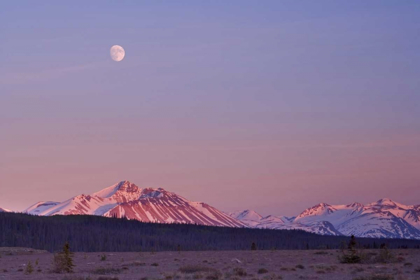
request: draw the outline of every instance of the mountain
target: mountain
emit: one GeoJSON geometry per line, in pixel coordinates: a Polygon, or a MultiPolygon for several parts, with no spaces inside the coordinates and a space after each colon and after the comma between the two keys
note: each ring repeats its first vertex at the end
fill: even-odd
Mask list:
{"type": "MultiPolygon", "coordinates": [[[[405,205],[386,198],[364,205],[357,202],[345,205],[332,205],[325,203],[318,204],[303,211],[295,217],[277,216],[263,216],[252,210],[248,210],[227,214],[205,203],[190,201],[179,195],[160,188],[141,188],[128,181],[123,181],[89,195],[81,194],[62,202],[44,201],[39,202],[27,208],[24,212],[31,214],[43,216],[62,215],[95,215],[109,217],[124,217],[128,219],[161,223],[186,223],[217,226],[262,228],[291,230],[298,229],[322,235],[354,235],[360,237],[391,238],[420,239],[420,205],[405,205]]],[[[9,211],[0,208],[0,211],[9,211]]]]}
{"type": "Polygon", "coordinates": [[[109,217],[124,217],[128,219],[150,222],[165,223],[188,223],[205,225],[235,227],[244,227],[243,223],[237,220],[209,205],[201,202],[192,202],[174,193],[165,190],[161,188],[156,189],[152,188],[140,188],[134,184],[127,181],[121,181],[121,182],[89,195],[82,194],[71,198],[62,202],[39,202],[31,206],[24,211],[26,213],[43,216],[62,215],[95,215],[109,217]]]}
{"type": "Polygon", "coordinates": [[[262,216],[256,212],[252,210],[247,210],[243,211],[231,213],[230,212],[229,216],[236,219],[237,220],[239,220],[245,224],[249,227],[256,227],[261,219],[262,219],[262,216]]]}
{"type": "Polygon", "coordinates": [[[13,212],[13,211],[3,208],[0,207],[0,212],[13,212]]]}
{"type": "MultiPolygon", "coordinates": [[[[279,229],[299,229],[320,234],[337,235],[344,235],[348,236],[353,235],[362,237],[420,239],[420,209],[419,205],[411,206],[398,203],[386,198],[366,205],[359,203],[354,203],[346,205],[330,205],[326,203],[321,203],[307,209],[294,218],[289,218],[282,216],[278,217],[272,216],[263,217],[255,214],[250,218],[241,214],[241,211],[230,215],[251,227],[279,229]]],[[[254,211],[246,210],[248,213],[254,211]]]]}
{"type": "Polygon", "coordinates": [[[288,230],[297,229],[318,234],[327,235],[343,235],[336,230],[332,224],[326,221],[310,222],[306,224],[298,223],[299,222],[293,223],[294,217],[290,218],[283,216],[273,216],[271,215],[264,217],[252,210],[244,210],[246,211],[230,213],[231,217],[241,221],[249,227],[260,228],[275,229],[279,229],[288,230]],[[249,213],[253,213],[250,216],[249,213]]]}

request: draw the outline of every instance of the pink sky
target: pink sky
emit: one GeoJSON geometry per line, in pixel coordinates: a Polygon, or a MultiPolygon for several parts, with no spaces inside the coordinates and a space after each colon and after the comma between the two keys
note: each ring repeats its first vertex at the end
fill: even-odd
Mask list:
{"type": "Polygon", "coordinates": [[[82,193],[91,193],[125,179],[143,187],[162,187],[195,201],[203,201],[224,211],[254,209],[262,214],[293,215],[320,202],[335,204],[358,202],[367,203],[386,197],[405,204],[420,204],[420,36],[420,1],[353,1],[339,4],[332,0],[322,6],[313,1],[266,1],[263,6],[253,1],[234,1],[230,4],[216,1],[194,1],[159,3],[90,1],[81,5],[54,1],[38,3],[33,1],[3,3],[0,14],[0,207],[21,210],[40,200],[61,201],[82,193]],[[109,58],[109,48],[116,43],[126,50],[126,59],[117,63],[109,58]]]}

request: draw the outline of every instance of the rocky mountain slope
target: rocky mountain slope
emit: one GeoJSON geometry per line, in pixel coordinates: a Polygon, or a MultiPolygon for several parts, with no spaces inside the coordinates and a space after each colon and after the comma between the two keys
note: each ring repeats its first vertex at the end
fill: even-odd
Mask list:
{"type": "Polygon", "coordinates": [[[161,188],[156,189],[150,188],[146,188],[142,189],[128,181],[123,181],[109,187],[89,195],[82,194],[69,199],[63,202],[39,202],[27,208],[24,212],[31,214],[46,216],[57,215],[97,215],[111,217],[121,217],[148,222],[169,223],[188,223],[217,226],[241,227],[245,224],[205,203],[199,202],[192,202],[174,193],[165,190],[161,188]]]}

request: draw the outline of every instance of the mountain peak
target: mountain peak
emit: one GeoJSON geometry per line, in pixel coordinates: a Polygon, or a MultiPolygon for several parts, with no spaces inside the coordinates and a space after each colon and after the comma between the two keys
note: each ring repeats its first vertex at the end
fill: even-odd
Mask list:
{"type": "Polygon", "coordinates": [[[317,205],[319,207],[325,208],[330,206],[332,206],[326,203],[323,202],[317,205]]]}
{"type": "Polygon", "coordinates": [[[137,192],[139,191],[139,187],[132,183],[126,180],[120,182],[117,187],[117,191],[123,192],[134,193],[132,192],[137,192]]]}
{"type": "Polygon", "coordinates": [[[379,200],[377,201],[379,202],[394,202],[389,198],[383,198],[379,200]]]}
{"type": "Polygon", "coordinates": [[[396,203],[392,200],[388,198],[383,198],[374,203],[375,205],[386,206],[395,206],[398,204],[396,203]]]}
{"type": "Polygon", "coordinates": [[[324,216],[333,213],[336,209],[330,205],[326,203],[320,203],[316,205],[303,211],[303,212],[296,217],[297,220],[310,216],[324,216]]]}
{"type": "Polygon", "coordinates": [[[376,208],[399,209],[407,210],[408,209],[415,209],[415,206],[410,206],[399,203],[392,200],[388,198],[383,198],[373,203],[369,204],[369,206],[376,208]]]}
{"type": "Polygon", "coordinates": [[[357,208],[364,207],[364,206],[363,204],[358,202],[356,202],[346,205],[346,207],[351,208],[357,208]]]}
{"type": "Polygon", "coordinates": [[[247,210],[235,212],[231,214],[231,217],[233,217],[239,220],[248,220],[257,221],[263,218],[262,217],[259,213],[255,212],[257,211],[247,209],[247,210]]]}
{"type": "Polygon", "coordinates": [[[125,180],[124,180],[111,186],[94,193],[90,196],[97,196],[103,198],[109,198],[113,196],[118,193],[121,195],[125,193],[126,194],[131,194],[140,193],[141,189],[137,186],[129,181],[125,180]]]}
{"type": "Polygon", "coordinates": [[[13,211],[3,208],[0,207],[0,212],[11,212],[13,211]]]}

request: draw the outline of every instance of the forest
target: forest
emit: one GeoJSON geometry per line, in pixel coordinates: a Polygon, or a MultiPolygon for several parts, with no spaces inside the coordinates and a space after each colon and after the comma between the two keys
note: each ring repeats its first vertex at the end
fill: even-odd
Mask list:
{"type": "MultiPolygon", "coordinates": [[[[241,250],[249,250],[253,249],[262,250],[293,250],[338,249],[348,244],[349,236],[324,236],[297,230],[282,230],[239,228],[218,227],[189,224],[170,224],[148,223],[126,219],[84,215],[56,216],[46,217],[17,213],[9,213],[1,212],[0,217],[0,247],[27,247],[55,252],[62,249],[63,243],[68,242],[73,251],[96,252],[165,251],[241,250]]],[[[389,248],[415,248],[420,249],[420,240],[365,238],[356,238],[359,246],[367,248],[378,248],[384,244],[389,248]]]]}

